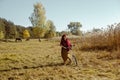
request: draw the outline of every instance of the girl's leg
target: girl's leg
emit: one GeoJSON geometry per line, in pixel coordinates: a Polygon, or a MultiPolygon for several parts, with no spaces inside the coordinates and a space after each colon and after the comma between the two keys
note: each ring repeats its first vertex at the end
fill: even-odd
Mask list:
{"type": "Polygon", "coordinates": [[[66,63],[67,65],[67,56],[65,52],[63,55],[62,53],[62,58],[65,66],[66,63]]]}
{"type": "Polygon", "coordinates": [[[62,48],[61,55],[64,62],[64,65],[68,64],[67,63],[68,55],[68,51],[66,49],[62,48]]]}
{"type": "Polygon", "coordinates": [[[73,63],[72,62],[72,58],[70,52],[68,54],[69,64],[73,63]]]}

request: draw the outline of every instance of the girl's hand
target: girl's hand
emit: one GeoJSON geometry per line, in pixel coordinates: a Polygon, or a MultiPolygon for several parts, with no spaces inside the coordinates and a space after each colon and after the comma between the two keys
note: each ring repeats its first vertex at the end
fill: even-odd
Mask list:
{"type": "Polygon", "coordinates": [[[67,49],[67,47],[61,46],[62,48],[67,49]]]}

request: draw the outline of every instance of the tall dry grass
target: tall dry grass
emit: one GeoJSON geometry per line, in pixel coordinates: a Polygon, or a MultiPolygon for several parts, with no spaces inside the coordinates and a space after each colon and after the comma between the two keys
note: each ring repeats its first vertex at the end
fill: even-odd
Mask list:
{"type": "Polygon", "coordinates": [[[115,50],[119,50],[120,48],[120,23],[116,24],[108,26],[108,28],[106,29],[101,30],[94,32],[87,33],[82,37],[80,41],[81,41],[81,44],[80,49],[83,50],[106,50],[110,51],[115,50]]]}
{"type": "Polygon", "coordinates": [[[81,37],[77,39],[73,39],[72,42],[77,45],[76,50],[76,51],[80,50],[87,51],[106,51],[110,52],[106,54],[106,53],[99,55],[99,58],[115,59],[120,59],[120,23],[112,25],[111,25],[106,28],[107,29],[103,29],[96,31],[88,32],[86,33],[81,37]]]}

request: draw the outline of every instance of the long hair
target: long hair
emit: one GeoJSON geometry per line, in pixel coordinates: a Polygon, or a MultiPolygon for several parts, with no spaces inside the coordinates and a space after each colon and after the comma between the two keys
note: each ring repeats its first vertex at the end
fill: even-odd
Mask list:
{"type": "Polygon", "coordinates": [[[64,37],[66,37],[66,34],[63,34],[61,38],[61,39],[60,46],[64,40],[65,42],[64,37]]]}

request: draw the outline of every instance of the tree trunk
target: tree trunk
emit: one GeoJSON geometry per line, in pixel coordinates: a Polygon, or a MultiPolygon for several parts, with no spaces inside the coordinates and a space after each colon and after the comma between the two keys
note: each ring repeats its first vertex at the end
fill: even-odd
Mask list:
{"type": "Polygon", "coordinates": [[[41,42],[40,36],[39,38],[39,42],[41,42]]]}

